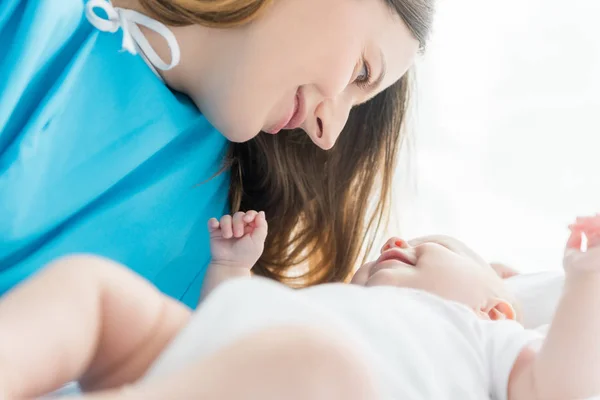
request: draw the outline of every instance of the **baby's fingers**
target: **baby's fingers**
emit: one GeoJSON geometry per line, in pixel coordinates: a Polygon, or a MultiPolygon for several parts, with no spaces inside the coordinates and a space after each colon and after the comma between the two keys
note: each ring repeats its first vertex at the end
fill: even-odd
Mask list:
{"type": "Polygon", "coordinates": [[[244,218],[243,218],[245,223],[252,223],[255,219],[258,214],[257,211],[251,210],[246,212],[244,218]]]}
{"type": "Polygon", "coordinates": [[[268,232],[268,225],[266,219],[265,213],[262,211],[258,213],[254,221],[254,229],[252,233],[252,239],[256,242],[265,242],[268,232]]]}
{"type": "Polygon", "coordinates": [[[244,235],[245,221],[244,222],[245,213],[243,212],[238,212],[236,213],[235,213],[232,220],[233,228],[233,235],[235,238],[239,238],[243,236],[244,235]]]}
{"type": "Polygon", "coordinates": [[[578,228],[585,231],[591,230],[595,230],[600,231],[600,215],[596,214],[595,216],[577,217],[576,222],[569,227],[578,228]]]}
{"type": "Polygon", "coordinates": [[[232,217],[230,215],[226,215],[221,218],[220,222],[220,226],[222,234],[223,239],[229,239],[233,237],[232,221],[232,217]]]}
{"type": "Polygon", "coordinates": [[[587,242],[587,248],[590,249],[596,247],[600,247],[600,232],[593,232],[589,234],[586,234],[587,242]]]}
{"type": "Polygon", "coordinates": [[[215,218],[211,218],[208,222],[208,229],[210,233],[212,233],[218,230],[219,230],[220,225],[218,220],[215,218]]]}
{"type": "Polygon", "coordinates": [[[566,245],[567,249],[574,250],[578,250],[581,248],[582,238],[582,234],[581,230],[577,229],[572,229],[571,234],[568,240],[566,245]]]}

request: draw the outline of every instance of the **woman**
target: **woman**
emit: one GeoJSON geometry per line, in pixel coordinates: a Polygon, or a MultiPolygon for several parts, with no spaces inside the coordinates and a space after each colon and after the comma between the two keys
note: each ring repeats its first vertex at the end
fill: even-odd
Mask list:
{"type": "Polygon", "coordinates": [[[256,273],[295,285],[344,280],[384,216],[408,97],[408,71],[419,48],[424,46],[431,22],[433,0],[113,0],[63,0],[60,7],[49,1],[2,0],[0,11],[0,43],[10,44],[0,59],[0,275],[0,294],[60,255],[77,252],[95,253],[121,262],[155,283],[162,291],[192,306],[196,304],[209,254],[205,222],[211,217],[248,209],[265,210],[272,228],[256,273]],[[297,265],[308,265],[304,275],[291,279],[289,271],[297,265]],[[369,201],[377,192],[378,199],[372,212],[369,201]]]}

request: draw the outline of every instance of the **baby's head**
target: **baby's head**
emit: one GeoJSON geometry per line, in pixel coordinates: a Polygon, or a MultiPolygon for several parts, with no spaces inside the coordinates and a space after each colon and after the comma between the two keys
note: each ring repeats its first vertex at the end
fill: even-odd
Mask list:
{"type": "Polygon", "coordinates": [[[364,286],[397,286],[424,290],[449,300],[459,302],[469,307],[481,318],[494,320],[503,319],[511,319],[518,320],[516,301],[502,280],[487,262],[460,241],[446,236],[429,236],[406,242],[398,238],[390,238],[381,251],[381,256],[376,260],[363,265],[353,277],[352,283],[364,286]]]}

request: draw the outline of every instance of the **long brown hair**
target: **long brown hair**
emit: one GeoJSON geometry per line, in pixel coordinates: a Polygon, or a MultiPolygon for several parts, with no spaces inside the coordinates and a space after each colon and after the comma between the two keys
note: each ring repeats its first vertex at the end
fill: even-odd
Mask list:
{"type": "Polygon", "coordinates": [[[179,26],[197,24],[206,26],[224,28],[237,26],[245,24],[258,17],[274,0],[139,0],[140,4],[150,15],[171,26],[179,26]]]}
{"type": "MultiPolygon", "coordinates": [[[[231,143],[227,162],[231,170],[230,201],[231,211],[246,210],[262,210],[266,212],[270,230],[263,255],[253,270],[257,274],[295,285],[305,285],[346,280],[352,272],[361,254],[367,254],[373,243],[375,233],[386,221],[390,204],[392,180],[398,152],[403,139],[403,127],[410,94],[410,73],[370,101],[352,110],[346,125],[333,149],[324,151],[315,146],[303,131],[290,131],[278,136],[261,134],[246,143],[231,143]],[[305,267],[298,271],[297,266],[305,267]]],[[[142,7],[152,16],[170,25],[197,24],[222,27],[238,26],[252,21],[271,4],[274,0],[139,0],[142,7]]],[[[404,21],[423,48],[430,29],[433,12],[433,0],[379,0],[386,2],[404,21]]]]}

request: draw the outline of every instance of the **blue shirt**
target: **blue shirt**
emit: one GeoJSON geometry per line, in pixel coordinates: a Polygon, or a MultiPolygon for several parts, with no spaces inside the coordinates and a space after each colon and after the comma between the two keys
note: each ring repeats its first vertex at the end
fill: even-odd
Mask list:
{"type": "Polygon", "coordinates": [[[186,96],[171,92],[141,58],[121,51],[121,34],[99,33],[86,19],[83,12],[84,0],[0,0],[0,191],[0,295],[57,257],[72,253],[90,253],[108,257],[124,264],[151,281],[167,294],[195,307],[209,257],[209,239],[206,225],[209,218],[227,213],[229,173],[217,174],[222,168],[228,142],[208,122],[186,96]]]}

